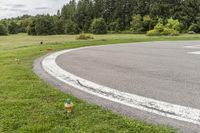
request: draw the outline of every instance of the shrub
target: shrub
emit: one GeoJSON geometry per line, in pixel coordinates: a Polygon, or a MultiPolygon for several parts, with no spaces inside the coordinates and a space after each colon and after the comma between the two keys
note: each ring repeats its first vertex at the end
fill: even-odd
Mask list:
{"type": "Polygon", "coordinates": [[[156,30],[151,30],[147,32],[147,36],[159,36],[161,34],[156,30]]]}
{"type": "Polygon", "coordinates": [[[179,35],[179,32],[173,29],[165,28],[161,31],[163,32],[160,32],[157,30],[156,29],[148,31],[147,34],[147,36],[157,36],[166,35],[175,36],[179,35]]]}
{"type": "Polygon", "coordinates": [[[180,22],[177,20],[175,20],[171,18],[167,20],[167,22],[166,27],[170,29],[175,29],[173,30],[179,31],[180,29],[180,22]]]}
{"type": "Polygon", "coordinates": [[[177,36],[181,33],[180,32],[175,30],[171,30],[171,31],[170,35],[173,36],[177,36]]]}
{"type": "Polygon", "coordinates": [[[154,20],[149,16],[147,15],[143,17],[143,30],[146,31],[153,29],[154,25],[154,20]]]}
{"type": "MultiPolygon", "coordinates": [[[[147,35],[150,36],[160,36],[161,35],[166,33],[163,33],[165,28],[165,27],[160,21],[154,28],[154,29],[147,32],[147,35]]],[[[166,31],[165,30],[165,32],[166,32],[166,31]]]]}
{"type": "Polygon", "coordinates": [[[106,34],[107,32],[107,26],[103,18],[98,18],[100,19],[94,19],[91,25],[91,32],[95,34],[106,34]]]}
{"type": "Polygon", "coordinates": [[[161,31],[161,35],[168,35],[175,36],[179,35],[179,32],[173,29],[165,28],[164,29],[162,33],[161,31]]]}
{"type": "Polygon", "coordinates": [[[131,29],[130,30],[134,33],[141,33],[143,30],[142,18],[141,15],[136,15],[132,17],[131,25],[131,29]]]}
{"type": "Polygon", "coordinates": [[[4,24],[0,24],[0,36],[7,35],[8,35],[8,29],[7,28],[4,24]]]}
{"type": "Polygon", "coordinates": [[[170,35],[172,30],[173,29],[165,28],[164,28],[162,32],[159,33],[162,35],[170,35]]]}
{"type": "Polygon", "coordinates": [[[189,31],[188,34],[197,34],[193,31],[189,31]]]}
{"type": "Polygon", "coordinates": [[[154,28],[154,30],[156,30],[160,33],[164,31],[165,26],[161,23],[158,23],[154,28]]]}
{"type": "Polygon", "coordinates": [[[195,32],[196,33],[200,33],[200,26],[197,24],[194,24],[190,25],[190,26],[188,30],[191,31],[195,32]]]}
{"type": "Polygon", "coordinates": [[[175,36],[179,35],[179,31],[178,31],[180,24],[178,21],[179,20],[173,20],[171,17],[169,20],[168,18],[168,23],[165,25],[164,25],[160,22],[155,26],[153,30],[148,31],[147,34],[149,36],[153,36],[168,35],[175,36]]]}
{"type": "Polygon", "coordinates": [[[119,27],[118,22],[113,22],[109,24],[109,30],[112,32],[118,32],[119,31],[119,27]]]}
{"type": "Polygon", "coordinates": [[[81,34],[75,38],[78,40],[83,40],[94,39],[94,37],[92,35],[88,34],[81,34]]]}

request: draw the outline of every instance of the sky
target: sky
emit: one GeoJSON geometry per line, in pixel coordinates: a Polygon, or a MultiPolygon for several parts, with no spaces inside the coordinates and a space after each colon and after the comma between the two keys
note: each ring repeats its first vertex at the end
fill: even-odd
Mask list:
{"type": "Polygon", "coordinates": [[[31,15],[42,14],[48,14],[46,13],[52,14],[56,14],[57,12],[57,10],[61,9],[63,5],[67,3],[70,0],[0,0],[0,19],[7,18],[15,17],[24,15],[25,14],[31,15]]]}

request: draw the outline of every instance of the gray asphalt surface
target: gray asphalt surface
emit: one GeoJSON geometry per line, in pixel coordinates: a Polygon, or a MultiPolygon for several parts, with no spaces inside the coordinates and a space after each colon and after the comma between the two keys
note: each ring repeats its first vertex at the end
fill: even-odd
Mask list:
{"type": "Polygon", "coordinates": [[[200,55],[193,55],[186,53],[192,51],[198,51],[198,49],[189,49],[183,48],[183,46],[192,45],[196,45],[200,44],[200,42],[155,42],[151,43],[141,43],[135,44],[117,45],[101,46],[103,47],[85,49],[76,51],[69,53],[64,54],[57,58],[57,64],[62,68],[78,76],[88,80],[108,87],[117,89],[121,91],[136,94],[142,96],[172,103],[196,108],[200,109],[200,55]]]}
{"type": "MultiPolygon", "coordinates": [[[[110,87],[125,92],[131,93],[150,98],[171,103],[195,108],[200,109],[200,55],[194,55],[187,53],[200,50],[200,47],[195,49],[184,48],[184,46],[199,45],[200,41],[183,41],[181,42],[160,42],[138,43],[132,44],[110,45],[85,49],[79,50],[64,54],[58,57],[56,61],[60,67],[73,74],[98,84],[110,87]]],[[[189,123],[163,117],[128,107],[86,94],[68,86],[50,76],[42,70],[40,63],[42,58],[34,62],[34,69],[37,74],[44,79],[65,92],[67,92],[90,102],[97,104],[121,114],[144,120],[148,122],[158,123],[170,125],[175,127],[186,133],[190,132],[193,133],[200,133],[200,126],[189,123]]]]}

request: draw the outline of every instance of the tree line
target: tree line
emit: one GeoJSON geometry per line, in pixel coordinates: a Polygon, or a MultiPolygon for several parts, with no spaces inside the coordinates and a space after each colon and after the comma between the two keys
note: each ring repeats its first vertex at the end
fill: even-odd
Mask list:
{"type": "Polygon", "coordinates": [[[154,27],[158,29],[159,25],[165,26],[162,30],[169,31],[165,28],[169,28],[168,23],[175,24],[179,23],[175,29],[179,31],[184,33],[188,32],[193,33],[200,33],[200,0],[80,0],[76,2],[75,0],[71,0],[71,1],[64,5],[62,9],[58,11],[56,15],[51,16],[47,14],[48,15],[41,15],[33,16],[23,15],[25,16],[9,19],[5,19],[1,20],[0,27],[0,35],[3,30],[8,34],[13,34],[21,32],[25,32],[31,35],[43,35],[66,34],[77,34],[81,32],[89,33],[102,34],[109,32],[115,33],[116,32],[139,33],[146,33],[146,32],[154,29],[154,27]]]}

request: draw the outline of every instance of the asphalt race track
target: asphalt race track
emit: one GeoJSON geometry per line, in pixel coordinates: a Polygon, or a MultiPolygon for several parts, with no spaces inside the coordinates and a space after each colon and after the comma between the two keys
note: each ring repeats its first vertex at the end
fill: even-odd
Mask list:
{"type": "Polygon", "coordinates": [[[121,114],[140,119],[150,122],[174,126],[184,132],[196,133],[200,132],[200,51],[200,41],[176,41],[172,42],[150,42],[126,44],[119,44],[85,48],[69,51],[63,51],[49,58],[46,56],[35,61],[34,66],[35,72],[41,77],[63,91],[70,93],[89,102],[97,104],[121,114]],[[56,62],[49,65],[48,63],[51,59],[56,62]],[[57,74],[58,73],[63,74],[65,73],[68,77],[57,74]],[[93,90],[95,87],[98,88],[90,92],[92,87],[93,90]],[[58,65],[54,68],[50,65],[58,65]],[[47,69],[53,69],[48,71],[47,69]]]}

